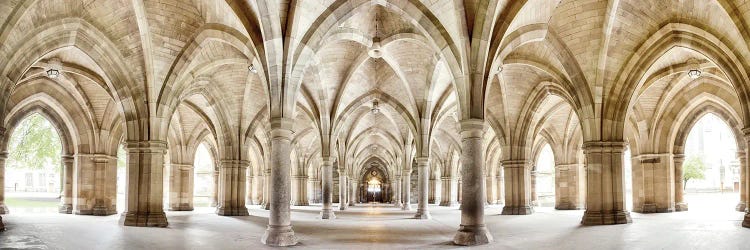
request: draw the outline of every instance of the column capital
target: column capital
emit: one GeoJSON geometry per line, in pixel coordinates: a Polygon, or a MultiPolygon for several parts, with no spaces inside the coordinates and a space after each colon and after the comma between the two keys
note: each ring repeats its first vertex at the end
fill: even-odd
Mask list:
{"type": "Polygon", "coordinates": [[[308,176],[306,175],[292,175],[291,177],[294,179],[302,180],[307,179],[308,179],[308,176]]]}
{"type": "Polygon", "coordinates": [[[624,152],[629,143],[621,141],[590,141],[583,143],[583,149],[585,154],[591,153],[595,153],[614,152],[620,153],[624,152]]]}
{"type": "Polygon", "coordinates": [[[683,160],[685,159],[685,155],[683,154],[673,154],[672,156],[673,160],[683,160]]]}
{"type": "Polygon", "coordinates": [[[440,179],[444,181],[451,181],[452,179],[452,177],[448,176],[442,176],[440,179]]]}
{"type": "Polygon", "coordinates": [[[220,167],[223,168],[246,168],[250,166],[251,162],[247,160],[236,160],[228,159],[224,159],[220,161],[220,167]]]}
{"type": "Polygon", "coordinates": [[[294,122],[294,120],[289,118],[271,118],[271,139],[277,139],[290,140],[294,134],[292,130],[294,122]]]}
{"type": "Polygon", "coordinates": [[[482,138],[484,131],[484,120],[480,119],[468,119],[460,121],[461,136],[465,139],[472,138],[482,138]]]}
{"type": "Polygon", "coordinates": [[[530,162],[526,160],[503,160],[501,163],[504,169],[505,168],[531,168],[532,166],[531,162],[530,162]]]}
{"type": "Polygon", "coordinates": [[[152,141],[126,141],[124,144],[124,148],[127,152],[132,153],[156,153],[165,154],[168,149],[168,143],[165,141],[161,141],[156,140],[152,141]]]}
{"type": "Polygon", "coordinates": [[[61,158],[62,163],[73,163],[75,158],[73,155],[63,155],[61,158]]]}
{"type": "Polygon", "coordinates": [[[175,167],[176,169],[183,170],[189,170],[194,168],[195,167],[191,164],[173,163],[169,163],[170,167],[175,167]]]}
{"type": "Polygon", "coordinates": [[[324,166],[332,166],[335,160],[335,157],[328,156],[325,156],[321,157],[321,164],[324,166]]]}
{"type": "Polygon", "coordinates": [[[746,141],[750,141],[750,127],[746,127],[741,130],[744,135],[744,136],[746,140],[746,141]]]}
{"type": "Polygon", "coordinates": [[[0,138],[3,138],[6,132],[6,129],[4,127],[0,127],[0,138]]]}
{"type": "Polygon", "coordinates": [[[0,152],[0,160],[6,160],[8,158],[9,154],[7,151],[5,152],[0,152]]]}
{"type": "Polygon", "coordinates": [[[429,164],[430,157],[416,157],[415,160],[417,164],[418,167],[427,167],[429,164]]]}
{"type": "Polygon", "coordinates": [[[736,157],[739,159],[743,159],[747,157],[746,152],[741,150],[738,150],[736,153],[736,157]]]}

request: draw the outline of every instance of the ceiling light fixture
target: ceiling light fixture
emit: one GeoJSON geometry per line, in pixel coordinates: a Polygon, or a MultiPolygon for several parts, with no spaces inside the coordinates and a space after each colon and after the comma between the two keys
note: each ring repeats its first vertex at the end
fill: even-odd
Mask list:
{"type": "Polygon", "coordinates": [[[379,23],[379,12],[376,12],[375,17],[375,34],[373,38],[372,39],[372,44],[369,49],[368,51],[368,55],[372,58],[377,59],[377,58],[381,58],[383,53],[381,47],[381,41],[378,23],[379,23]]]}
{"type": "Polygon", "coordinates": [[[372,101],[371,113],[374,114],[378,114],[380,111],[378,99],[377,101],[376,99],[372,101]]]}
{"type": "Polygon", "coordinates": [[[501,63],[499,66],[498,64],[497,72],[500,73],[503,71],[503,66],[501,63]]]}
{"type": "Polygon", "coordinates": [[[687,74],[692,79],[696,79],[700,77],[702,73],[699,69],[690,69],[687,74]]]}
{"type": "Polygon", "coordinates": [[[48,77],[53,79],[58,78],[60,74],[59,70],[50,68],[46,72],[48,77]]]}
{"type": "Polygon", "coordinates": [[[250,64],[252,65],[248,66],[248,70],[252,73],[257,74],[258,71],[257,70],[254,64],[250,64]]]}

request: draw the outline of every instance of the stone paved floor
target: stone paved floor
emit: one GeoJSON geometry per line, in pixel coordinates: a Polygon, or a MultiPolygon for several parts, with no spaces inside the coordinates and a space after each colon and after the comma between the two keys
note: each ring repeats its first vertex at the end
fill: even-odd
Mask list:
{"type": "MultiPolygon", "coordinates": [[[[535,214],[527,216],[500,216],[500,206],[489,206],[487,221],[495,240],[494,244],[482,246],[477,249],[725,249],[747,249],[750,244],[750,229],[740,227],[742,214],[725,207],[733,202],[720,199],[715,202],[702,202],[706,208],[723,203],[725,208],[716,213],[691,203],[691,212],[664,214],[633,214],[634,223],[629,225],[601,226],[585,227],[578,225],[583,211],[557,211],[547,208],[539,208],[535,214]]],[[[0,248],[63,249],[266,249],[259,241],[266,226],[268,211],[251,209],[251,217],[223,217],[214,215],[208,207],[191,212],[168,212],[170,225],[167,229],[123,227],[118,224],[119,216],[100,217],[29,213],[17,211],[3,217],[9,230],[0,234],[0,248]]],[[[347,211],[337,211],[337,220],[323,221],[316,219],[320,206],[293,207],[293,225],[301,243],[296,249],[413,249],[458,248],[449,244],[459,223],[459,208],[431,207],[434,219],[425,221],[409,219],[413,212],[404,212],[389,205],[360,205],[347,211]]],[[[697,199],[716,200],[716,198],[692,198],[695,204],[697,199]]]]}

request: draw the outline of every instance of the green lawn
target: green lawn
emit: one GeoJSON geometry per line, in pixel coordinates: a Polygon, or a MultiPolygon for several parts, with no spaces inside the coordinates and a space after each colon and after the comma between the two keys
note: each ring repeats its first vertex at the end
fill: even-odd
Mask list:
{"type": "Polygon", "coordinates": [[[20,207],[43,208],[53,208],[58,206],[60,202],[56,199],[44,198],[31,198],[9,197],[5,197],[5,204],[9,207],[20,207]]]}

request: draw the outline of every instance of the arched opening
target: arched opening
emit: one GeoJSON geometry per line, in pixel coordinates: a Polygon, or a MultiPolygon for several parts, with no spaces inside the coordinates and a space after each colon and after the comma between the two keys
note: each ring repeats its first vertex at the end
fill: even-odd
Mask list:
{"type": "Polygon", "coordinates": [[[366,170],[362,172],[362,176],[360,179],[360,188],[358,200],[364,203],[386,203],[391,201],[391,195],[389,189],[389,185],[390,181],[381,167],[377,164],[373,164],[366,170]]]}
{"type": "Polygon", "coordinates": [[[632,211],[634,206],[633,190],[632,157],[630,147],[626,147],[625,151],[623,153],[623,166],[624,170],[623,177],[624,175],[625,198],[626,210],[632,211]]]}
{"type": "Polygon", "coordinates": [[[5,203],[11,211],[23,213],[29,212],[36,213],[53,213],[58,212],[58,204],[62,208],[63,186],[66,181],[61,162],[62,146],[60,136],[52,123],[39,113],[32,113],[21,121],[13,130],[8,146],[8,158],[6,163],[5,182],[5,190],[6,196],[5,203]]]}
{"type": "Polygon", "coordinates": [[[549,144],[545,144],[539,154],[536,160],[535,169],[532,174],[532,182],[534,182],[535,188],[533,193],[534,205],[542,207],[555,207],[555,164],[554,155],[551,147],[549,144]]]}
{"type": "Polygon", "coordinates": [[[197,148],[194,161],[194,186],[193,201],[195,207],[208,207],[213,203],[214,185],[214,162],[213,157],[203,142],[197,148]]]}
{"type": "Polygon", "coordinates": [[[725,121],[712,113],[708,113],[702,117],[693,125],[687,137],[685,147],[685,158],[682,168],[682,174],[684,194],[684,200],[689,206],[690,213],[709,214],[716,214],[716,211],[731,212],[739,200],[740,176],[740,164],[737,158],[737,147],[734,134],[725,121]]]}

